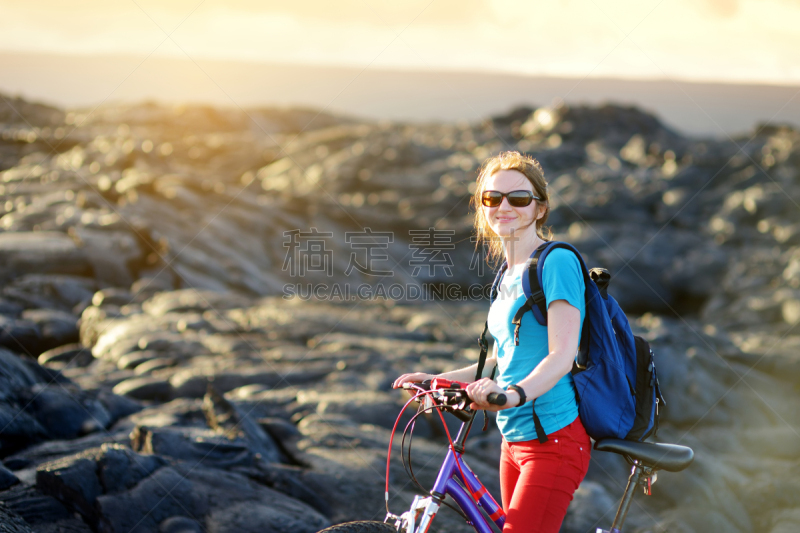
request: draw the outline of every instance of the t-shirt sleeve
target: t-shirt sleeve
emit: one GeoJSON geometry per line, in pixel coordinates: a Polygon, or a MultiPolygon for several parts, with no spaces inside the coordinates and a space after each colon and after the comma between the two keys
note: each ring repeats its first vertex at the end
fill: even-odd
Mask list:
{"type": "Polygon", "coordinates": [[[557,300],[565,300],[574,307],[580,310],[582,315],[585,311],[585,301],[584,297],[585,285],[581,265],[575,254],[569,250],[561,248],[553,250],[549,253],[544,264],[542,278],[545,297],[548,308],[551,302],[557,300]]]}

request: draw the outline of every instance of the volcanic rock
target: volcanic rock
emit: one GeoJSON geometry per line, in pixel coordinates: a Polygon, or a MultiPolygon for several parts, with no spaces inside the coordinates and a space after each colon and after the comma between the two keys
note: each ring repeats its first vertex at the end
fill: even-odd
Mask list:
{"type": "Polygon", "coordinates": [[[72,274],[83,275],[91,273],[91,267],[72,239],[62,233],[52,232],[5,232],[0,234],[0,255],[3,259],[0,265],[0,276],[7,280],[22,274],[36,273],[43,274],[72,274]]]}
{"type": "MultiPolygon", "coordinates": [[[[487,309],[485,285],[494,277],[483,248],[475,246],[469,203],[478,169],[487,156],[514,149],[536,156],[548,177],[553,238],[575,243],[589,266],[607,267],[612,275],[609,291],[627,313],[635,330],[651,342],[664,396],[658,440],[691,445],[697,459],[684,473],[661,473],[652,499],[635,498],[627,524],[637,531],[785,531],[797,529],[796,440],[800,335],[800,218],[800,133],[788,126],[763,125],[736,139],[689,139],[638,109],[618,105],[522,107],[478,123],[378,124],[300,110],[224,110],[205,106],[105,105],[93,111],[63,111],[17,99],[3,99],[0,108],[0,386],[0,454],[9,473],[1,470],[0,509],[20,531],[24,520],[34,531],[315,531],[332,522],[382,518],[388,434],[406,397],[388,387],[398,375],[413,370],[441,372],[474,364],[487,309]]],[[[631,467],[621,458],[597,451],[562,529],[575,533],[609,522],[631,467]]],[[[422,486],[429,487],[448,440],[437,415],[416,418],[413,463],[422,486]]],[[[487,433],[473,427],[466,456],[487,487],[498,497],[497,467],[501,437],[491,421],[487,433]]],[[[390,469],[390,509],[401,513],[417,491],[395,459],[401,451],[396,437],[390,469]]],[[[471,529],[444,507],[433,526],[453,533],[471,529]]],[[[412,415],[407,410],[397,425],[402,432],[412,415]]],[[[451,435],[460,424],[445,414],[451,435]]]]}

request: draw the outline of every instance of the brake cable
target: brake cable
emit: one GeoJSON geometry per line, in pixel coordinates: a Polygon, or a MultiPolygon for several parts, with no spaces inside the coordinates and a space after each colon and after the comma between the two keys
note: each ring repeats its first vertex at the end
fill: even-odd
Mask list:
{"type": "Polygon", "coordinates": [[[411,450],[413,438],[413,432],[415,425],[416,418],[424,412],[419,410],[412,418],[406,426],[404,430],[401,442],[401,457],[404,469],[407,475],[415,484],[420,490],[425,491],[414,475],[411,463],[411,450]],[[406,464],[405,451],[405,441],[407,433],[409,437],[408,458],[408,464],[406,464]]]}
{"type": "MultiPolygon", "coordinates": [[[[406,426],[401,443],[401,452],[404,450],[405,435],[411,425],[411,431],[407,434],[409,435],[408,458],[408,466],[406,469],[405,458],[401,453],[401,458],[403,458],[403,465],[407,474],[419,489],[423,492],[428,492],[419,482],[416,478],[413,472],[413,468],[411,460],[411,454],[413,435],[413,424],[418,416],[437,408],[441,409],[447,406],[436,405],[424,409],[420,406],[421,409],[415,414],[406,426]]],[[[441,500],[443,504],[450,508],[462,517],[465,521],[469,521],[469,519],[461,509],[451,504],[445,500],[441,500]]]]}
{"type": "MultiPolygon", "coordinates": [[[[393,441],[397,426],[403,414],[410,404],[426,394],[431,394],[438,391],[439,389],[430,390],[426,391],[412,384],[413,387],[421,391],[406,402],[399,414],[392,429],[387,457],[386,477],[385,486],[385,505],[388,514],[391,514],[388,506],[389,492],[388,488],[389,484],[390,461],[393,441]]],[[[458,469],[464,482],[463,484],[475,503],[478,504],[478,499],[476,493],[472,490],[462,469],[455,451],[453,442],[441,410],[449,406],[435,404],[429,408],[419,409],[417,414],[412,419],[413,422],[419,414],[430,409],[436,409],[442,422],[446,434],[458,469]]],[[[425,489],[414,479],[415,483],[424,491],[425,489]]],[[[404,437],[401,441],[401,460],[403,452],[402,447],[404,437]]],[[[410,462],[410,449],[409,451],[409,464],[410,462]]],[[[448,507],[455,509],[450,504],[448,507]]],[[[409,427],[407,423],[406,431],[409,427]]],[[[463,517],[463,513],[459,512],[463,517]]]]}
{"type": "Polygon", "coordinates": [[[391,433],[387,456],[387,460],[385,484],[385,504],[387,513],[391,514],[388,506],[389,494],[389,483],[390,463],[393,441],[394,436],[399,422],[403,413],[407,409],[410,404],[426,394],[429,394],[433,391],[425,391],[416,387],[414,387],[423,392],[418,393],[408,400],[401,410],[396,420],[391,433]]]}

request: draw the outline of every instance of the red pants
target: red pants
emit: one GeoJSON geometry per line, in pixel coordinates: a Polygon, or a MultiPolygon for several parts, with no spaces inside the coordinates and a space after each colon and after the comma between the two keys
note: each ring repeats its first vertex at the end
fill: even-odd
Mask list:
{"type": "Polygon", "coordinates": [[[574,493],[587,473],[590,456],[590,440],[579,418],[571,424],[549,435],[547,443],[542,444],[537,440],[509,443],[503,439],[500,468],[502,503],[507,515],[503,533],[558,533],[574,493]]]}

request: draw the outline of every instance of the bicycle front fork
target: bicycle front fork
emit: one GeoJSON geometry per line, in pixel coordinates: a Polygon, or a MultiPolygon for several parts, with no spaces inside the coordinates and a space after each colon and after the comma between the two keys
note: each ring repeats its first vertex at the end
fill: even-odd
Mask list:
{"type": "Polygon", "coordinates": [[[440,506],[439,502],[430,496],[424,497],[416,495],[409,510],[398,517],[389,513],[384,521],[387,522],[390,518],[395,520],[395,527],[399,533],[427,533],[432,520],[436,514],[440,506]]]}

